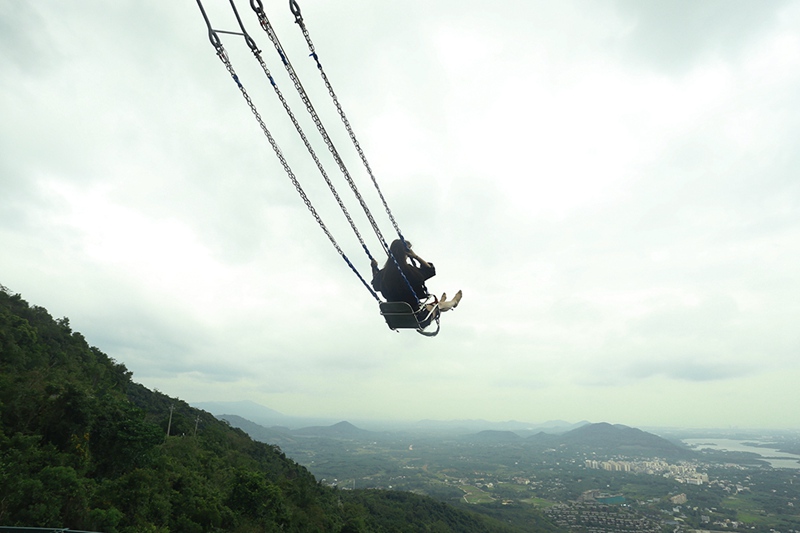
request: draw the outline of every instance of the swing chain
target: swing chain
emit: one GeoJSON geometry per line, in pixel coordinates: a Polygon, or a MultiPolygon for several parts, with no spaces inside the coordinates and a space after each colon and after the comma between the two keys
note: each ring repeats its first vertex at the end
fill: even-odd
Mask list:
{"type": "Polygon", "coordinates": [[[370,166],[365,154],[343,109],[328,77],[324,70],[317,54],[309,32],[300,14],[300,9],[295,0],[290,0],[290,7],[294,14],[296,6],[296,22],[300,27],[302,33],[307,44],[310,55],[315,61],[321,77],[354,146],[380,198],[388,217],[398,235],[404,240],[399,227],[378,184],[377,180],[370,166]]]}
{"type": "MultiPolygon", "coordinates": [[[[331,141],[319,117],[313,107],[293,68],[286,58],[278,40],[264,12],[256,10],[262,25],[284,61],[284,65],[313,120],[323,138],[356,196],[359,200],[383,247],[397,269],[419,307],[420,303],[417,295],[401,266],[384,239],[370,211],[367,207],[331,141]]],[[[373,183],[388,216],[396,232],[405,245],[405,240],[372,171],[370,166],[330,82],[320,62],[309,32],[304,23],[296,0],[290,0],[290,8],[296,19],[295,21],[300,27],[310,52],[316,63],[322,79],[353,144],[373,183]]]]}
{"type": "Polygon", "coordinates": [[[358,271],[344,253],[312,204],[288,163],[274,138],[264,122],[254,103],[235,72],[224,48],[221,43],[216,47],[218,56],[237,85],[249,108],[272,147],[282,166],[305,205],[338,253],[350,267],[373,297],[380,303],[380,300],[375,292],[358,271]]]}
{"type": "MultiPolygon", "coordinates": [[[[306,206],[328,237],[333,241],[332,235],[328,232],[327,228],[311,203],[293,172],[274,138],[264,122],[257,108],[236,74],[229,59],[227,54],[221,45],[218,50],[218,56],[237,85],[248,106],[279,159],[285,172],[286,172],[295,188],[300,195],[306,206]]],[[[341,250],[334,241],[335,248],[341,253],[341,250]]]]}
{"type": "Polygon", "coordinates": [[[278,98],[303,142],[307,150],[325,181],[358,240],[370,260],[373,259],[366,245],[362,236],[340,196],[301,126],[279,87],[272,76],[260,53],[254,53],[255,56],[265,74],[269,79],[278,98]]]}
{"type": "Polygon", "coordinates": [[[263,10],[254,8],[261,24],[282,60],[286,70],[313,121],[344,177],[362,208],[384,250],[388,251],[388,246],[376,221],[332,141],[325,128],[301,82],[294,69],[283,50],[282,46],[272,26],[263,10]]]}

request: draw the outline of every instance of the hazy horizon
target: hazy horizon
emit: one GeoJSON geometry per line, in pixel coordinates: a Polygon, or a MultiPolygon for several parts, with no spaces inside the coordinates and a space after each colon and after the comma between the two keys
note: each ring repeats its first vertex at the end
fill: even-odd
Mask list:
{"type": "MultiPolygon", "coordinates": [[[[476,426],[527,426],[532,429],[549,428],[570,428],[584,424],[598,424],[605,423],[633,427],[644,430],[667,430],[693,432],[756,432],[765,431],[782,433],[786,432],[795,433],[800,432],[798,428],[739,427],[735,426],[717,427],[669,426],[647,425],[637,426],[620,421],[579,419],[575,420],[547,419],[543,420],[489,419],[475,419],[465,418],[443,419],[428,418],[414,419],[384,419],[341,416],[337,417],[320,417],[312,415],[289,415],[248,400],[233,401],[206,402],[202,401],[189,403],[194,407],[209,411],[217,417],[227,415],[239,416],[259,425],[259,421],[247,417],[247,409],[257,408],[266,410],[275,415],[275,421],[285,418],[298,424],[305,420],[334,425],[345,421],[356,426],[362,424],[391,427],[419,426],[421,424],[445,424],[452,425],[466,423],[476,426]],[[236,407],[227,413],[223,408],[226,404],[232,407],[238,405],[245,410],[236,411],[236,407]]],[[[261,415],[263,420],[270,420],[268,415],[261,415]]]]}

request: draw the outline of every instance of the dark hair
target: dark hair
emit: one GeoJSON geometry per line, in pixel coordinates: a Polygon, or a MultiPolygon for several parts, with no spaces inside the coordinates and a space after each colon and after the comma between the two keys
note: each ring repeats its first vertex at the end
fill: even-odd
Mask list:
{"type": "Polygon", "coordinates": [[[391,244],[389,248],[390,254],[385,265],[385,267],[397,268],[394,263],[392,256],[397,263],[402,268],[406,263],[407,249],[405,241],[400,239],[396,239],[391,244]]]}

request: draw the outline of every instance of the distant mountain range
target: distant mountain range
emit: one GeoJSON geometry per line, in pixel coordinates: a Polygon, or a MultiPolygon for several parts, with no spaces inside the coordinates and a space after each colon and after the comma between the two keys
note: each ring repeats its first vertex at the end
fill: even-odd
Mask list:
{"type": "Polygon", "coordinates": [[[694,453],[689,448],[672,442],[656,435],[634,428],[618,424],[596,423],[583,426],[558,436],[547,435],[542,433],[530,437],[531,440],[537,440],[562,444],[574,449],[589,452],[635,456],[657,456],[665,458],[686,457],[694,453]]]}
{"type": "Polygon", "coordinates": [[[500,443],[501,442],[520,442],[523,438],[518,433],[511,431],[485,430],[475,434],[464,436],[465,440],[500,443]]]}
{"type": "MultiPolygon", "coordinates": [[[[0,492],[0,524],[10,524],[14,531],[39,529],[13,526],[34,525],[60,526],[50,531],[243,531],[361,531],[456,531],[466,533],[502,533],[531,530],[508,527],[505,520],[459,509],[440,500],[400,490],[338,490],[327,486],[277,448],[259,443],[208,413],[135,382],[126,366],[89,344],[84,336],[70,327],[68,318],[54,319],[43,307],[32,305],[0,285],[0,454],[2,458],[0,492]]],[[[367,433],[344,421],[337,424],[308,428],[304,432],[337,437],[367,433]]],[[[292,431],[285,427],[271,430],[240,418],[250,431],[264,431],[265,439],[292,431]]],[[[537,511],[529,516],[543,533],[559,530],[537,511]]],[[[283,420],[280,413],[246,403],[240,407],[283,420]]]]}
{"type": "MultiPolygon", "coordinates": [[[[563,447],[573,452],[583,452],[590,454],[672,458],[691,456],[694,452],[688,448],[642,430],[618,424],[600,423],[585,423],[573,429],[559,434],[541,432],[525,435],[532,430],[517,431],[489,429],[460,435],[458,439],[479,444],[547,447],[556,449],[563,447]]],[[[345,421],[325,426],[315,426],[293,429],[283,426],[264,427],[237,415],[223,415],[219,417],[233,426],[243,430],[256,440],[284,446],[306,438],[316,438],[357,441],[377,439],[392,433],[368,431],[345,421]]],[[[423,429],[423,433],[429,433],[428,429],[423,429]]],[[[401,432],[411,432],[407,428],[401,432]]]]}
{"type": "MultiPolygon", "coordinates": [[[[581,422],[574,424],[561,420],[553,420],[537,424],[516,421],[494,422],[482,420],[423,420],[413,423],[374,423],[382,430],[376,432],[358,427],[350,422],[319,418],[292,417],[253,402],[243,401],[239,402],[203,402],[196,405],[250,434],[254,439],[283,446],[291,442],[310,437],[353,440],[370,439],[393,432],[401,432],[449,435],[482,443],[532,445],[553,447],[564,446],[577,451],[638,456],[683,457],[693,452],[685,447],[651,433],[619,424],[581,422]]],[[[368,421],[365,425],[372,426],[368,421]]]]}
{"type": "Polygon", "coordinates": [[[555,448],[565,447],[574,452],[598,453],[608,455],[617,455],[671,458],[688,456],[694,454],[689,448],[672,442],[656,435],[634,428],[618,424],[614,425],[607,423],[596,423],[583,425],[560,434],[540,432],[524,438],[518,432],[508,431],[486,430],[463,436],[462,439],[478,443],[509,444],[518,444],[522,443],[555,448]]]}
{"type": "Polygon", "coordinates": [[[330,426],[318,426],[302,428],[292,431],[292,434],[303,436],[318,436],[336,438],[352,438],[367,437],[373,434],[373,432],[361,429],[346,421],[342,421],[330,426]]]}
{"type": "Polygon", "coordinates": [[[218,417],[225,415],[235,415],[265,427],[278,426],[289,428],[299,428],[317,425],[331,425],[339,420],[319,417],[298,417],[287,415],[251,401],[236,401],[234,402],[195,402],[194,406],[209,412],[218,417]]]}
{"type": "MultiPolygon", "coordinates": [[[[552,420],[542,423],[528,423],[514,420],[495,422],[478,419],[448,420],[431,420],[427,419],[415,422],[359,421],[360,425],[379,430],[399,430],[463,434],[487,430],[500,431],[512,431],[523,437],[542,432],[555,434],[564,433],[590,423],[585,420],[575,424],[560,420],[552,420]]],[[[197,402],[192,404],[196,407],[207,411],[218,417],[230,415],[237,416],[267,428],[277,426],[294,430],[318,426],[331,426],[340,420],[318,417],[299,417],[287,415],[251,401],[238,401],[236,402],[197,402]]]]}
{"type": "Polygon", "coordinates": [[[574,424],[561,420],[553,420],[542,423],[530,423],[513,420],[498,422],[494,422],[478,419],[468,419],[466,420],[449,420],[445,421],[435,420],[423,420],[411,425],[411,428],[435,431],[458,432],[463,433],[481,431],[512,431],[523,437],[541,432],[555,434],[563,433],[591,423],[587,421],[582,421],[574,424]]]}
{"type": "Polygon", "coordinates": [[[357,440],[372,438],[380,433],[370,431],[359,428],[349,422],[343,421],[327,426],[315,426],[293,429],[283,426],[264,427],[237,415],[222,415],[218,418],[226,421],[232,426],[241,429],[250,435],[255,440],[283,446],[290,442],[295,442],[300,439],[312,437],[334,439],[357,440]]]}

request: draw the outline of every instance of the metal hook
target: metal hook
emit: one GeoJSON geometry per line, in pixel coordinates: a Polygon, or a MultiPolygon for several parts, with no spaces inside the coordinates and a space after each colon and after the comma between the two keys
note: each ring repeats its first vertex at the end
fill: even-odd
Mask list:
{"type": "Polygon", "coordinates": [[[296,0],[290,0],[290,9],[291,13],[295,16],[295,22],[299,24],[303,22],[301,11],[299,5],[296,0]]]}
{"type": "Polygon", "coordinates": [[[197,0],[197,3],[200,10],[207,25],[209,39],[212,45],[218,50],[222,49],[222,44],[220,39],[216,31],[211,27],[210,21],[202,4],[201,0],[197,0]]]}
{"type": "Polygon", "coordinates": [[[250,0],[250,4],[252,9],[258,14],[260,14],[264,12],[262,0],[250,0]]]}
{"type": "MultiPolygon", "coordinates": [[[[260,52],[254,40],[250,36],[245,29],[242,21],[233,0],[229,0],[232,9],[238,22],[246,43],[254,54],[259,54],[260,52]]],[[[252,6],[252,0],[251,1],[252,6]]]]}

